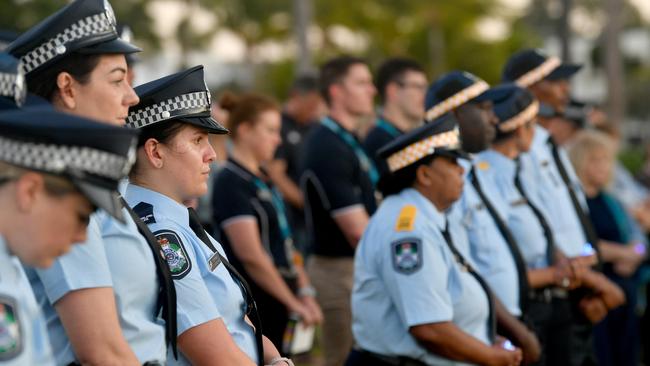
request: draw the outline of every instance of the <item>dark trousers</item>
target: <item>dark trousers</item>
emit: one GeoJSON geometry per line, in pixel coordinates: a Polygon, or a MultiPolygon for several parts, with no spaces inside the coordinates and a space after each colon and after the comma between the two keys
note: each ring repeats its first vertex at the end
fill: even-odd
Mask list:
{"type": "Polygon", "coordinates": [[[532,328],[539,340],[542,347],[542,352],[539,361],[532,365],[541,366],[548,364],[546,359],[548,351],[547,349],[548,345],[549,331],[550,322],[552,315],[552,310],[553,310],[551,302],[538,299],[531,299],[529,307],[527,312],[529,321],[532,326],[532,328]]]}
{"type": "Polygon", "coordinates": [[[552,315],[549,323],[546,361],[548,366],[553,365],[575,365],[574,359],[583,359],[585,350],[583,344],[576,341],[574,332],[575,330],[573,320],[572,306],[570,300],[554,297],[552,301],[552,315]]]}
{"type": "Polygon", "coordinates": [[[405,357],[396,357],[384,356],[372,353],[366,351],[353,349],[350,353],[346,361],[345,366],[426,366],[423,362],[405,357]]]}
{"type": "Polygon", "coordinates": [[[635,310],[637,302],[637,292],[638,282],[635,278],[625,279],[618,277],[614,277],[608,274],[608,277],[616,282],[624,291],[626,296],[626,304],[610,311],[606,317],[601,322],[594,326],[594,344],[599,366],[635,366],[639,364],[639,320],[635,310]]]}
{"type": "MultiPolygon", "coordinates": [[[[280,302],[257,286],[252,282],[248,282],[251,286],[258,309],[262,324],[263,333],[276,347],[284,356],[290,356],[292,355],[283,353],[283,339],[289,318],[289,314],[287,308],[280,302]]],[[[296,286],[295,280],[285,279],[285,281],[291,290],[295,292],[296,286]]]]}

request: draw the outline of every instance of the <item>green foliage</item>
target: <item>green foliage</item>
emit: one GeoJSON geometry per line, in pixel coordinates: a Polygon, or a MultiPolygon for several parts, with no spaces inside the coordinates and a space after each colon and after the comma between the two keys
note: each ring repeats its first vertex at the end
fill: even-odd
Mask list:
{"type": "Polygon", "coordinates": [[[638,173],[641,169],[643,165],[645,160],[643,147],[640,147],[629,147],[623,150],[619,153],[618,158],[621,162],[633,175],[638,173]]]}
{"type": "MultiPolygon", "coordinates": [[[[12,30],[21,33],[38,23],[67,4],[69,1],[61,0],[2,0],[0,3],[0,29],[12,30]]],[[[119,22],[130,26],[139,41],[149,48],[155,48],[159,45],[159,40],[153,33],[151,29],[152,21],[146,11],[146,7],[152,0],[132,0],[126,1],[122,0],[111,2],[119,22]]]]}

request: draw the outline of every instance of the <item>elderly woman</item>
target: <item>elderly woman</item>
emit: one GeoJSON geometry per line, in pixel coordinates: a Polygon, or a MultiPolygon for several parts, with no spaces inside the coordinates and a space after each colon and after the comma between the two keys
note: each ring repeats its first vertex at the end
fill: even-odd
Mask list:
{"type": "Polygon", "coordinates": [[[614,143],[607,135],[594,131],[583,131],[570,146],[570,157],[575,167],[576,172],[582,183],[587,199],[591,219],[599,237],[605,243],[600,246],[605,263],[602,271],[624,290],[627,300],[626,304],[610,312],[604,320],[595,327],[595,337],[596,351],[600,365],[638,365],[638,330],[637,326],[638,322],[635,312],[638,283],[637,268],[645,257],[646,247],[642,242],[642,237],[635,237],[632,220],[620,202],[607,192],[607,184],[611,181],[613,168],[615,162],[614,143]]]}

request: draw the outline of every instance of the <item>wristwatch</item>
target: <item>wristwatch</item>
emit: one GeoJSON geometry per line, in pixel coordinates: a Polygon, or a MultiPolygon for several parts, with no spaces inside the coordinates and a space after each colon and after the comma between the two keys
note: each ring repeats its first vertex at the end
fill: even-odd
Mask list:
{"type": "Polygon", "coordinates": [[[318,294],[313,286],[306,286],[298,289],[297,294],[300,297],[314,297],[318,294]]]}
{"type": "Polygon", "coordinates": [[[275,357],[277,358],[272,359],[268,366],[272,366],[277,365],[281,362],[285,362],[288,366],[295,366],[291,359],[284,357],[275,357]]]}

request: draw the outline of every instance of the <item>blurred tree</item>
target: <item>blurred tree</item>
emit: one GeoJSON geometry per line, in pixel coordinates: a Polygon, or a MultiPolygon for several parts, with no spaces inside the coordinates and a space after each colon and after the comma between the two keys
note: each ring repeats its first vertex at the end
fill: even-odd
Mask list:
{"type": "MultiPolygon", "coordinates": [[[[0,29],[4,29],[16,31],[21,33],[42,20],[68,3],[68,1],[62,0],[2,0],[0,3],[0,29]]],[[[130,0],[126,1],[111,1],[113,7],[117,18],[120,23],[128,24],[134,33],[139,43],[148,48],[157,48],[159,44],[159,40],[152,30],[152,19],[146,10],[147,4],[152,0],[130,0]]]]}

